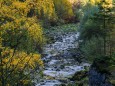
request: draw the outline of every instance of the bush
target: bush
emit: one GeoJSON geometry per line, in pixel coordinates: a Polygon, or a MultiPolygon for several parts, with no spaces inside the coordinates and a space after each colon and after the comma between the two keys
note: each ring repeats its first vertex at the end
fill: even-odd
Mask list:
{"type": "Polygon", "coordinates": [[[57,18],[57,16],[55,11],[54,4],[52,0],[38,0],[36,1],[31,1],[30,4],[32,4],[33,7],[31,8],[29,15],[30,13],[31,15],[32,11],[31,10],[33,10],[33,11],[33,15],[36,15],[37,17],[42,23],[45,28],[48,28],[51,24],[52,26],[56,24],[58,16],[57,18]]]}
{"type": "Polygon", "coordinates": [[[65,22],[67,22],[71,21],[72,17],[74,17],[74,14],[72,8],[72,4],[67,0],[53,0],[56,13],[60,20],[61,19],[65,20],[65,22]],[[60,8],[61,8],[61,9],[60,10],[60,8]]]}
{"type": "Polygon", "coordinates": [[[7,5],[4,1],[3,5],[0,10],[1,14],[0,13],[1,20],[1,24],[0,22],[1,27],[2,37],[4,39],[3,42],[3,46],[8,46],[12,48],[23,49],[30,52],[31,51],[35,50],[37,48],[41,48],[42,45],[44,40],[43,37],[42,27],[40,25],[36,17],[34,17],[34,16],[30,18],[31,17],[27,17],[27,15],[29,11],[28,2],[21,2],[17,1],[11,2],[13,1],[8,1],[9,5],[7,5]]]}
{"type": "Polygon", "coordinates": [[[32,73],[35,73],[35,70],[40,68],[43,67],[43,63],[41,59],[41,55],[39,53],[35,53],[37,48],[40,53],[43,43],[44,43],[44,39],[41,24],[40,26],[39,22],[35,16],[28,17],[28,13],[31,8],[31,7],[28,1],[8,0],[1,0],[0,3],[1,8],[0,11],[0,86],[30,86],[32,85],[31,76],[32,73]]]}
{"type": "Polygon", "coordinates": [[[11,86],[19,85],[24,86],[28,85],[31,86],[32,81],[31,80],[31,74],[33,74],[37,68],[38,69],[39,69],[43,67],[43,63],[41,59],[41,56],[38,54],[32,54],[34,53],[28,54],[24,52],[18,51],[17,51],[13,49],[7,48],[9,47],[1,48],[0,46],[0,50],[3,50],[1,51],[0,52],[0,58],[1,56],[0,63],[0,77],[3,77],[0,80],[0,84],[2,84],[1,86],[4,84],[4,86],[8,85],[11,86]]]}

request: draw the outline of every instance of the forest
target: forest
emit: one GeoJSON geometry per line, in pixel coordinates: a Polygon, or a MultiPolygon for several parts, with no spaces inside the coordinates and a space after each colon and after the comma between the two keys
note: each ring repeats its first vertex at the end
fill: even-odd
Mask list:
{"type": "Polygon", "coordinates": [[[115,86],[115,0],[0,0],[0,86],[115,86]]]}

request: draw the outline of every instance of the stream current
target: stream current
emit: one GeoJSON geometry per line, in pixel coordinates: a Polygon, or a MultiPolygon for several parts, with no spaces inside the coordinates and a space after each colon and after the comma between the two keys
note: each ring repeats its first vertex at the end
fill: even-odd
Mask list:
{"type": "Polygon", "coordinates": [[[69,80],[69,78],[70,78],[77,72],[82,70],[86,70],[84,68],[88,66],[91,66],[87,63],[83,62],[79,64],[73,57],[72,59],[72,56],[70,52],[68,50],[76,48],[78,48],[79,45],[78,42],[79,33],[68,33],[70,34],[60,35],[53,38],[57,40],[55,42],[51,44],[47,44],[45,47],[44,45],[43,54],[45,54],[44,58],[43,56],[44,65],[45,63],[45,68],[43,72],[44,78],[38,81],[40,82],[37,82],[36,80],[36,86],[61,86],[59,85],[64,84],[75,83],[69,80]]]}

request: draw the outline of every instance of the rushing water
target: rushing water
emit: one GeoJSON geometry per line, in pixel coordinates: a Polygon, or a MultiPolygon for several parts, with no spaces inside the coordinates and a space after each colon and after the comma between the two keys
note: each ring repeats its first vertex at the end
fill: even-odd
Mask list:
{"type": "Polygon", "coordinates": [[[36,82],[36,86],[58,86],[63,83],[67,84],[67,82],[72,82],[67,78],[70,78],[78,71],[84,70],[84,66],[89,66],[89,64],[88,63],[84,63],[78,64],[78,62],[77,62],[72,58],[71,57],[71,56],[68,51],[68,49],[77,48],[78,46],[78,39],[79,33],[69,33],[71,34],[61,35],[54,38],[56,39],[55,43],[49,44],[47,44],[44,48],[44,54],[46,55],[43,59],[45,63],[45,71],[44,69],[43,73],[45,77],[46,78],[43,78],[40,82],[36,82]]]}

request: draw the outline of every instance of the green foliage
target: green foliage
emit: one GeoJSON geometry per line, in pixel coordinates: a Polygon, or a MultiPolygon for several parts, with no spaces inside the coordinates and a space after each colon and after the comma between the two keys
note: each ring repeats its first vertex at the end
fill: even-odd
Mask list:
{"type": "Polygon", "coordinates": [[[50,29],[44,29],[44,33],[46,34],[47,39],[46,39],[48,43],[51,43],[55,41],[54,38],[54,36],[63,35],[64,34],[76,32],[78,29],[78,24],[66,24],[58,26],[50,27],[50,29]]]}
{"type": "Polygon", "coordinates": [[[68,22],[69,20],[70,19],[75,16],[74,15],[72,8],[72,4],[67,0],[53,0],[56,13],[58,15],[59,19],[62,19],[66,21],[64,22],[68,22]],[[60,10],[60,8],[61,8],[61,9],[60,10]],[[67,21],[67,19],[68,19],[68,20],[67,21]]]}
{"type": "MultiPolygon", "coordinates": [[[[34,0],[30,2],[34,4],[31,5],[33,5],[32,9],[30,9],[34,11],[37,17],[40,21],[42,21],[44,27],[47,28],[51,25],[54,25],[56,22],[58,17],[57,16],[55,11],[54,4],[52,0],[40,0],[34,1],[34,0]]],[[[31,15],[31,10],[30,12],[31,15]]]]}
{"type": "Polygon", "coordinates": [[[95,67],[99,72],[103,74],[107,74],[108,76],[107,77],[109,77],[108,80],[110,81],[111,80],[114,79],[115,76],[113,72],[115,71],[115,63],[114,63],[115,60],[114,60],[114,58],[110,58],[109,56],[101,56],[101,57],[100,56],[96,58],[95,58],[95,60],[93,61],[93,64],[92,67],[95,67]],[[110,75],[112,75],[110,76],[110,75]],[[112,77],[111,77],[112,76],[112,77]]]}
{"type": "MultiPolygon", "coordinates": [[[[99,48],[101,48],[101,51],[100,52],[105,54],[106,55],[110,55],[111,57],[112,52],[114,52],[114,50],[112,49],[112,45],[113,47],[115,46],[108,43],[113,43],[113,40],[112,42],[113,39],[111,38],[115,36],[112,34],[110,34],[114,32],[114,27],[115,29],[114,25],[111,25],[111,24],[114,20],[114,13],[112,12],[115,12],[111,9],[114,7],[110,5],[112,4],[111,1],[106,3],[106,1],[104,0],[103,2],[101,1],[100,0],[98,4],[94,3],[96,4],[91,4],[91,6],[98,7],[98,11],[95,13],[96,12],[90,13],[92,14],[88,16],[90,17],[86,18],[85,22],[83,19],[84,23],[85,24],[82,23],[80,24],[83,24],[83,25],[80,31],[81,33],[81,39],[83,39],[85,43],[84,43],[86,48],[89,50],[87,46],[90,46],[90,44],[92,45],[93,43],[93,46],[96,46],[99,48]],[[101,46],[98,47],[97,44],[98,45],[100,43],[102,43],[101,46]],[[85,40],[89,41],[90,42],[85,42],[85,40]],[[98,41],[93,41],[96,40],[98,41]],[[100,39],[101,37],[101,41],[100,39]]],[[[98,51],[96,47],[94,48],[91,49],[93,50],[88,52],[90,53],[94,51],[95,53],[94,57],[99,55],[96,54],[96,51],[98,51]]],[[[88,51],[85,49],[82,51],[86,50],[84,51],[88,51]]],[[[98,53],[98,54],[102,55],[99,53],[98,53]]]]}
{"type": "Polygon", "coordinates": [[[90,17],[92,16],[99,11],[98,7],[97,6],[93,6],[89,3],[86,4],[86,5],[81,8],[81,14],[79,15],[82,15],[80,19],[81,19],[80,24],[80,29],[84,28],[86,22],[88,22],[90,17]]]}
{"type": "Polygon", "coordinates": [[[75,0],[73,4],[73,11],[75,15],[76,21],[80,21],[80,23],[83,17],[85,15],[85,11],[87,10],[87,11],[90,11],[85,8],[89,6],[86,6],[88,4],[88,0],[75,0]],[[85,9],[86,9],[86,10],[85,9]]]}
{"type": "Polygon", "coordinates": [[[89,20],[84,24],[84,28],[82,29],[81,30],[81,37],[80,35],[81,39],[88,40],[92,39],[93,37],[96,38],[94,37],[98,38],[103,36],[104,34],[103,29],[100,28],[100,23],[99,22],[97,23],[93,23],[96,21],[89,20]]]}
{"type": "Polygon", "coordinates": [[[82,44],[81,49],[84,53],[87,59],[87,60],[92,61],[94,60],[94,58],[98,57],[103,55],[103,51],[102,53],[103,49],[102,46],[103,48],[103,42],[102,38],[98,38],[98,41],[97,38],[95,38],[93,37],[89,42],[87,39],[87,42],[86,40],[84,44],[82,44]]]}
{"type": "Polygon", "coordinates": [[[80,37],[83,41],[81,45],[81,49],[84,53],[84,54],[87,58],[87,60],[89,60],[94,63],[93,64],[92,66],[97,68],[98,71],[105,74],[108,74],[108,81],[111,81],[109,82],[114,83],[115,73],[114,75],[115,69],[115,55],[114,57],[115,49],[115,40],[114,42],[115,34],[115,26],[113,22],[115,22],[114,16],[115,18],[114,3],[111,1],[113,0],[89,0],[91,1],[87,4],[90,4],[92,11],[95,11],[93,12],[88,12],[90,13],[89,16],[87,12],[84,12],[83,20],[82,21],[84,22],[81,22],[81,30],[80,28],[81,35],[80,37]],[[96,11],[92,9],[95,9],[96,7],[97,11],[96,11]]]}
{"type": "Polygon", "coordinates": [[[115,73],[115,54],[114,56],[115,50],[115,40],[114,42],[115,34],[115,26],[113,22],[115,22],[115,10],[114,12],[115,5],[114,7],[115,3],[111,1],[114,1],[112,0],[90,0],[90,2],[82,9],[86,9],[84,11],[84,15],[81,22],[80,27],[81,36],[80,37],[83,41],[81,45],[81,49],[84,53],[84,54],[89,61],[93,62],[93,64],[92,66],[97,68],[98,71],[105,74],[108,74],[107,79],[109,81],[113,84],[114,84],[114,80],[115,76],[114,71],[115,73]]]}

